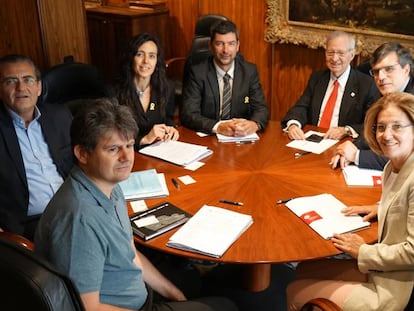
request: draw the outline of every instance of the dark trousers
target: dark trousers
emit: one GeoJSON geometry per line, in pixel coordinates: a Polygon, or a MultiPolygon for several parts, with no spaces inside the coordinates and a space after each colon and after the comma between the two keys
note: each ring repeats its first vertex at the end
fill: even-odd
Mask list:
{"type": "Polygon", "coordinates": [[[237,311],[238,309],[234,303],[230,299],[223,297],[207,297],[197,298],[192,300],[180,302],[157,302],[153,301],[153,290],[147,285],[148,296],[145,305],[139,310],[146,311],[237,311]]]}

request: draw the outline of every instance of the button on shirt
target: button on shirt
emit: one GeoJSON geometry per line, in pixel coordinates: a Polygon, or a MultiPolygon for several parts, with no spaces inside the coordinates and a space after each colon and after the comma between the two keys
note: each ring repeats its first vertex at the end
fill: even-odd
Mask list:
{"type": "Polygon", "coordinates": [[[9,109],[9,112],[13,120],[13,124],[16,132],[24,164],[29,193],[29,197],[28,216],[40,214],[43,212],[50,199],[63,183],[63,179],[58,172],[50,153],[49,148],[44,138],[39,119],[41,115],[39,109],[35,106],[35,117],[26,128],[25,121],[16,113],[9,109]]]}

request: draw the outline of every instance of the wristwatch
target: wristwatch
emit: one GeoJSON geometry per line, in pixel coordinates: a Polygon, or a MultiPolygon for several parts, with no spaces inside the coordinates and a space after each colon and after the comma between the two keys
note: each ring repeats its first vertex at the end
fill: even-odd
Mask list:
{"type": "Polygon", "coordinates": [[[347,136],[353,136],[353,133],[350,127],[346,125],[344,128],[347,136]]]}

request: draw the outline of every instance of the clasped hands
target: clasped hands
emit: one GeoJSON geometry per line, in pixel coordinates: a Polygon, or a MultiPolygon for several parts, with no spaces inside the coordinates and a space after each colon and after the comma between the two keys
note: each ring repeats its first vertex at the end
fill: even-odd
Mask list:
{"type": "Polygon", "coordinates": [[[355,162],[357,156],[358,150],[358,148],[350,141],[345,141],[345,142],[339,145],[336,149],[335,154],[331,159],[329,163],[330,166],[334,169],[338,167],[338,166],[343,169],[346,166],[351,163],[355,162]]]}
{"type": "Polygon", "coordinates": [[[223,135],[228,136],[234,136],[239,137],[249,135],[254,133],[258,131],[258,125],[254,121],[243,119],[236,118],[234,119],[220,122],[220,123],[217,128],[216,132],[223,135]]]}

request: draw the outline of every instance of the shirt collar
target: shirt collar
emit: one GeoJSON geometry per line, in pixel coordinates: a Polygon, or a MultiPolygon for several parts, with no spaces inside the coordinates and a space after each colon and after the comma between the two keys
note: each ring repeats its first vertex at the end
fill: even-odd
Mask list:
{"type": "Polygon", "coordinates": [[[216,63],[214,59],[213,61],[216,71],[218,80],[219,79],[222,79],[226,73],[230,76],[231,79],[233,79],[234,75],[234,60],[231,65],[231,66],[227,72],[226,72],[219,67],[216,63]]]}
{"type": "Polygon", "coordinates": [[[335,80],[337,80],[340,86],[343,87],[346,85],[348,79],[350,74],[351,67],[352,66],[348,65],[347,69],[338,77],[333,76],[331,72],[331,80],[332,84],[335,80]]]}
{"type": "MultiPolygon", "coordinates": [[[[15,111],[6,106],[6,108],[8,112],[11,117],[14,124],[21,127],[26,128],[26,126],[25,122],[22,117],[18,115],[15,111]]],[[[33,121],[38,121],[41,115],[41,113],[37,106],[38,105],[35,105],[34,110],[34,116],[33,120],[29,123],[35,122],[33,121]]]]}

